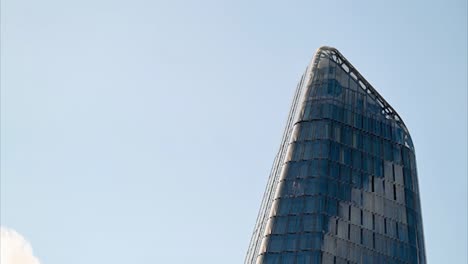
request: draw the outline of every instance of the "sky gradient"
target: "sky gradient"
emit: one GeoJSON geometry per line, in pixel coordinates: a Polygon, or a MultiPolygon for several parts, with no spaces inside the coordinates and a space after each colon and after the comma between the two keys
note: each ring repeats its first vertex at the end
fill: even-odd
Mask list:
{"type": "Polygon", "coordinates": [[[271,166],[279,146],[295,87],[316,49],[322,45],[335,46],[399,113],[410,131],[416,149],[428,263],[467,263],[467,85],[467,2],[462,0],[436,1],[179,1],[115,1],[3,0],[1,4],[1,224],[16,230],[29,240],[38,259],[47,264],[116,263],[243,263],[271,166]]]}

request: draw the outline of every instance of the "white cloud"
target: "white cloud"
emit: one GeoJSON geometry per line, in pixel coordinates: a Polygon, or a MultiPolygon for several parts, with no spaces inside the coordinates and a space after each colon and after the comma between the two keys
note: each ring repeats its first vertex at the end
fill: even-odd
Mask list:
{"type": "Polygon", "coordinates": [[[32,249],[28,241],[27,241],[19,234],[13,230],[4,227],[0,227],[0,264],[41,264],[38,260],[33,254],[32,249]]]}

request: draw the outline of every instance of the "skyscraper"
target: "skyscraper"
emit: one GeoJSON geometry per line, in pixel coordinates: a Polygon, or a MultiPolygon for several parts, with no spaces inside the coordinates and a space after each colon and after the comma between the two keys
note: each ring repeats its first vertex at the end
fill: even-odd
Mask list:
{"type": "Polygon", "coordinates": [[[245,263],[292,264],[313,263],[333,264],[410,263],[425,264],[426,260],[414,146],[407,128],[397,113],[343,56],[339,51],[330,47],[320,47],[297,87],[281,144],[272,168],[246,258],[245,263]]]}

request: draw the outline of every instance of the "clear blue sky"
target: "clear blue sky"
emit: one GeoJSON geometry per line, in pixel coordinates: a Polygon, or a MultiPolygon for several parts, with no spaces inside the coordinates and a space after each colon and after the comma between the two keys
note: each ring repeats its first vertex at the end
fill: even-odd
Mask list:
{"type": "Polygon", "coordinates": [[[401,115],[409,128],[416,146],[427,253],[430,263],[467,263],[467,2],[463,0],[437,1],[192,1],[28,0],[2,0],[1,12],[1,224],[15,229],[29,239],[39,260],[49,264],[114,263],[243,263],[271,165],[278,148],[295,87],[316,49],[322,45],[335,46],[346,56],[401,115]]]}

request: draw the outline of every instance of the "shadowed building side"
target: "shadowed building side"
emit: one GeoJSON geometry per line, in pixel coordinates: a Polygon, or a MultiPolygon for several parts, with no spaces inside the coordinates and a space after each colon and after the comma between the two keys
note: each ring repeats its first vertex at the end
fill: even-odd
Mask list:
{"type": "Polygon", "coordinates": [[[425,251],[414,148],[408,130],[397,113],[336,49],[328,47],[320,47],[297,87],[280,148],[273,165],[245,261],[245,263],[324,263],[328,264],[349,263],[426,263],[425,251]]]}

